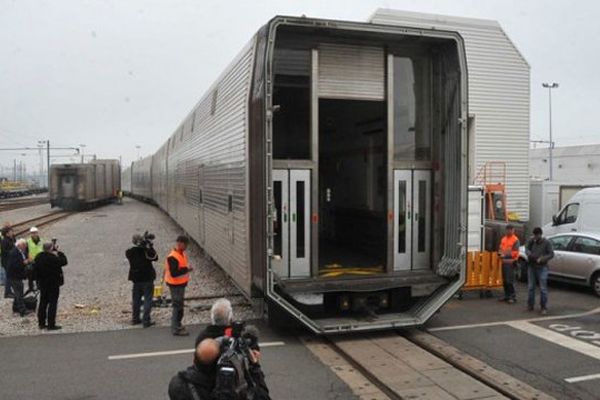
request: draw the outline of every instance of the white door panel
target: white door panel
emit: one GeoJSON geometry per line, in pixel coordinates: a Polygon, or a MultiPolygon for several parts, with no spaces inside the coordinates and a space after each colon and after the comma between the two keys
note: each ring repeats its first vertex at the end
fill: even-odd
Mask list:
{"type": "Polygon", "coordinates": [[[413,173],[413,250],[413,264],[412,269],[430,269],[431,216],[431,175],[430,171],[416,170],[413,173]]]}
{"type": "Polygon", "coordinates": [[[275,214],[274,225],[274,256],[272,262],[273,267],[276,273],[281,277],[289,277],[289,170],[273,170],[274,216],[275,214]]]}
{"type": "Polygon", "coordinates": [[[431,185],[431,172],[424,170],[394,170],[394,271],[400,271],[430,268],[431,238],[431,196],[432,192],[431,185]]]}
{"type": "Polygon", "coordinates": [[[394,271],[410,270],[411,266],[412,230],[412,172],[408,170],[396,170],[394,173],[394,271]]]}
{"type": "Polygon", "coordinates": [[[289,186],[290,200],[290,227],[290,277],[306,277],[310,276],[310,170],[290,170],[290,182],[289,186]]]}

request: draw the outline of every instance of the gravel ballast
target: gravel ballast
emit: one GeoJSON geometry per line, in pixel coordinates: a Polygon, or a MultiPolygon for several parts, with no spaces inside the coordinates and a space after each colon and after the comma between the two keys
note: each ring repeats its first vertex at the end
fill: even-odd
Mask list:
{"type": "MultiPolygon", "coordinates": [[[[134,233],[142,233],[147,230],[156,235],[155,246],[160,258],[154,265],[158,276],[162,276],[165,258],[173,246],[175,238],[183,232],[168,216],[156,207],[126,198],[121,205],[112,204],[90,211],[78,213],[39,230],[44,241],[57,237],[59,247],[67,256],[70,264],[64,268],[65,284],[62,288],[58,305],[57,324],[62,326],[60,333],[111,330],[132,328],[143,329],[130,326],[131,316],[131,282],[127,280],[129,267],[124,251],[131,246],[131,238],[134,233]]],[[[225,273],[202,253],[196,244],[192,242],[188,249],[190,264],[194,269],[191,273],[191,279],[186,290],[186,297],[207,298],[186,302],[184,325],[206,323],[210,321],[209,308],[215,297],[227,295],[234,305],[235,317],[241,319],[255,318],[250,306],[225,273]]],[[[0,303],[0,336],[11,336],[47,333],[38,329],[36,315],[32,314],[22,318],[12,312],[12,300],[1,298],[0,303]]],[[[7,221],[14,223],[43,214],[43,206],[16,210],[8,216],[2,215],[0,223],[7,221]]],[[[171,308],[158,308],[154,307],[151,316],[158,326],[169,326],[171,308]]],[[[169,297],[168,288],[163,284],[163,292],[169,297]]]]}

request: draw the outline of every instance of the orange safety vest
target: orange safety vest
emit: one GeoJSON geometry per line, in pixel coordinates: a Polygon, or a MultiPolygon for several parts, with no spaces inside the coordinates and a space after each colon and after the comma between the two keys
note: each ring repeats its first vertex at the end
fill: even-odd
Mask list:
{"type": "Polygon", "coordinates": [[[180,252],[175,249],[173,249],[166,259],[165,264],[165,282],[169,285],[173,285],[177,286],[186,284],[189,280],[189,273],[173,277],[170,272],[170,268],[168,262],[168,258],[171,257],[175,258],[178,262],[178,268],[180,269],[187,268],[189,265],[187,256],[184,252],[180,252]]]}
{"type": "Polygon", "coordinates": [[[514,233],[510,236],[503,236],[501,241],[499,250],[503,255],[507,251],[511,251],[511,257],[513,261],[518,259],[519,251],[518,246],[519,245],[515,246],[519,241],[518,237],[514,233]]]}

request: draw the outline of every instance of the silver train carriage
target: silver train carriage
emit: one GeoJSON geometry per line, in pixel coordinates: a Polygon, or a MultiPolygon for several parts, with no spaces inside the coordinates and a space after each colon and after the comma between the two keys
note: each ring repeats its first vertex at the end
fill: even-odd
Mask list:
{"type": "Polygon", "coordinates": [[[319,333],[382,329],[421,325],[464,284],[467,219],[467,142],[466,137],[467,87],[464,43],[459,33],[362,23],[278,16],[261,28],[211,87],[167,141],[154,155],[133,163],[126,172],[134,195],[151,200],[168,213],[226,272],[247,297],[264,306],[271,322],[292,317],[319,333]]]}
{"type": "Polygon", "coordinates": [[[121,170],[119,160],[94,160],[88,163],[70,164],[53,164],[50,168],[50,180],[49,195],[51,207],[58,207],[68,210],[79,210],[92,208],[115,199],[121,187],[121,170]]]}

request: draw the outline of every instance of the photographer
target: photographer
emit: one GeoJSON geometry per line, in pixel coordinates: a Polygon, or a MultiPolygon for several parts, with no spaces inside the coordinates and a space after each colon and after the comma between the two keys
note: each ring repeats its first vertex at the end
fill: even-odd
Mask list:
{"type": "Polygon", "coordinates": [[[231,336],[231,326],[233,319],[233,310],[230,301],[224,298],[222,298],[215,301],[212,306],[210,311],[211,317],[211,325],[209,325],[197,336],[195,344],[198,345],[203,340],[207,338],[216,338],[224,336],[231,336]]]}
{"type": "Polygon", "coordinates": [[[217,339],[221,344],[221,354],[217,362],[216,369],[215,389],[213,391],[213,398],[217,400],[270,400],[269,393],[260,364],[261,355],[258,340],[258,330],[253,326],[245,326],[244,322],[235,321],[231,325],[230,334],[217,339]]]}
{"type": "Polygon", "coordinates": [[[152,263],[158,259],[157,252],[154,250],[152,241],[155,236],[145,231],[144,235],[134,234],[132,240],[134,246],[128,249],[125,254],[130,264],[128,279],[133,282],[132,293],[132,319],[131,324],[136,325],[142,323],[144,328],[150,327],[155,324],[151,319],[151,313],[154,285],[154,281],[156,277],[156,273],[152,263]],[[140,311],[142,300],[142,296],[144,300],[143,311],[143,319],[140,321],[140,311]]]}
{"type": "Polygon", "coordinates": [[[220,345],[215,339],[206,339],[197,344],[194,355],[193,365],[175,375],[170,382],[168,391],[170,400],[208,400],[213,399],[212,394],[215,385],[216,367],[216,362],[220,354],[220,345]]]}
{"type": "Polygon", "coordinates": [[[64,253],[58,251],[55,238],[52,243],[44,243],[42,247],[43,251],[37,255],[34,261],[34,271],[40,290],[40,303],[38,309],[38,325],[40,329],[57,330],[62,328],[56,324],[57,303],[60,293],[60,288],[64,283],[64,279],[62,267],[67,265],[67,259],[64,253]]]}
{"type": "Polygon", "coordinates": [[[247,376],[241,377],[241,382],[228,379],[223,380],[220,376],[219,367],[230,348],[231,342],[223,341],[224,337],[218,340],[207,338],[197,344],[194,356],[194,365],[174,376],[169,385],[168,393],[170,400],[270,400],[269,395],[259,363],[260,354],[256,351],[248,352],[249,357],[244,359],[249,360],[246,370],[247,376]],[[237,390],[239,386],[243,386],[247,389],[241,391],[237,390]]]}

